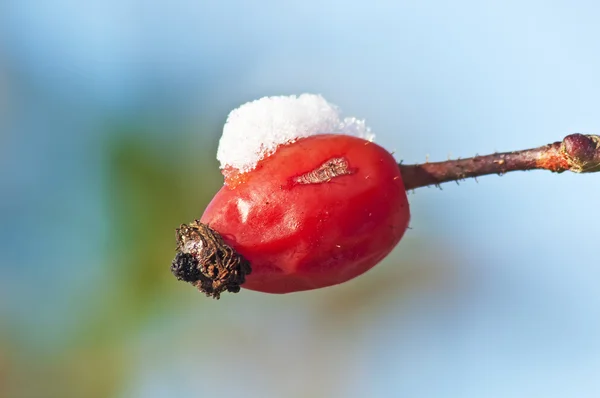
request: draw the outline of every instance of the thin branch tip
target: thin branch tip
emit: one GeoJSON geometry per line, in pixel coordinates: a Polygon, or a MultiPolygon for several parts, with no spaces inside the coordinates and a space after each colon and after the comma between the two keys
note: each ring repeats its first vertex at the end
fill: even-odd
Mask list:
{"type": "Polygon", "coordinates": [[[502,175],[512,171],[545,170],[560,173],[566,171],[578,173],[590,173],[600,171],[600,135],[570,134],[561,141],[536,148],[518,151],[491,154],[482,156],[477,154],[475,157],[430,163],[427,156],[425,164],[399,165],[405,186],[407,190],[433,185],[438,187],[442,183],[467,179],[493,174],[502,175]]]}

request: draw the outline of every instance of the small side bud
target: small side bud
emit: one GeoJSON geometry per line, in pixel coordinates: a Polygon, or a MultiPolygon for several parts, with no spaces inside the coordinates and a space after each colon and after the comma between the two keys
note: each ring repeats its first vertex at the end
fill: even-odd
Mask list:
{"type": "Polygon", "coordinates": [[[600,170],[600,141],[597,136],[578,134],[573,134],[564,138],[561,149],[566,156],[570,164],[570,170],[576,172],[591,172],[600,170]]]}

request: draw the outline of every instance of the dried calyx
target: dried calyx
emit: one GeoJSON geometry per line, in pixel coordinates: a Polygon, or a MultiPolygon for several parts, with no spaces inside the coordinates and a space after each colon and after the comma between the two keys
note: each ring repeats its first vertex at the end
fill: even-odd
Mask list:
{"type": "Polygon", "coordinates": [[[196,220],[189,225],[183,224],[177,231],[177,253],[171,267],[171,271],[177,279],[190,283],[210,297],[219,299],[221,293],[227,291],[235,293],[240,292],[240,285],[244,283],[246,275],[251,273],[250,263],[241,255],[223,241],[222,237],[210,227],[196,220]]]}

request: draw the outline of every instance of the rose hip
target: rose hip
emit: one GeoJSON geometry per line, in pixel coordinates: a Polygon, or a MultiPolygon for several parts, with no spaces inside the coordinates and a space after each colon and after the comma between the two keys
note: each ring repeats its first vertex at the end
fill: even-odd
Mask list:
{"type": "Polygon", "coordinates": [[[270,156],[261,160],[253,170],[240,174],[225,171],[226,183],[215,196],[205,211],[200,221],[219,233],[224,241],[250,262],[252,270],[241,286],[247,289],[271,293],[286,293],[320,288],[345,282],[366,272],[388,255],[402,237],[408,225],[410,216],[408,200],[398,166],[392,155],[381,147],[369,141],[352,136],[323,134],[300,139],[292,143],[282,145],[270,156]]]}

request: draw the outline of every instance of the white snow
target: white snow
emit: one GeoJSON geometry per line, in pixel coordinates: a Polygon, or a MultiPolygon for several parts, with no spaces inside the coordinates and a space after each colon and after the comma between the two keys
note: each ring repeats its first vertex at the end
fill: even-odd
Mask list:
{"type": "Polygon", "coordinates": [[[236,169],[242,173],[247,172],[255,168],[258,162],[274,153],[278,146],[296,141],[301,138],[321,134],[345,134],[359,137],[372,141],[374,136],[363,120],[352,117],[341,118],[341,114],[338,107],[326,101],[321,95],[303,94],[299,96],[280,96],[266,97],[244,104],[230,113],[225,124],[217,153],[217,158],[220,162],[222,169],[229,167],[236,169]]]}

